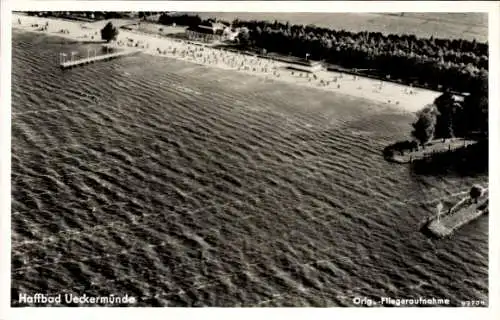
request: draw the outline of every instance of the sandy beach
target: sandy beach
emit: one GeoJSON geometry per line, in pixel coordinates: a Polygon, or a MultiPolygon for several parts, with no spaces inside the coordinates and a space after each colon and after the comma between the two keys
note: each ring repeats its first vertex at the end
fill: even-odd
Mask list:
{"type": "MultiPolygon", "coordinates": [[[[379,103],[383,103],[406,112],[415,112],[434,100],[441,93],[434,91],[411,87],[394,83],[329,71],[319,71],[314,74],[290,70],[291,64],[260,58],[199,45],[186,41],[167,38],[120,29],[117,40],[110,45],[119,48],[133,47],[147,54],[160,56],[187,61],[198,64],[235,71],[247,74],[289,83],[371,100],[379,103]]],[[[13,28],[59,36],[78,41],[100,42],[100,29],[109,21],[101,21],[90,23],[35,17],[13,14],[13,28]],[[44,26],[46,30],[39,30],[44,26]]],[[[118,19],[111,22],[117,27],[130,22],[122,22],[118,19]]]]}

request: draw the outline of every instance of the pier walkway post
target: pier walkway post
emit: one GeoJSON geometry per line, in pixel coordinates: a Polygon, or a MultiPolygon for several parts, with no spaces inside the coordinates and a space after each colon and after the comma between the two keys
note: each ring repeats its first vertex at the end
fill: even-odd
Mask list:
{"type": "MultiPolygon", "coordinates": [[[[65,57],[68,55],[64,53],[60,53],[60,66],[62,69],[69,68],[99,61],[105,61],[124,56],[135,54],[141,52],[138,50],[130,49],[106,54],[102,55],[97,55],[96,49],[92,49],[88,49],[87,53],[87,57],[79,59],[74,56],[79,52],[75,51],[71,52],[71,58],[68,62],[65,57]],[[95,52],[93,56],[89,55],[92,50],[95,52]]],[[[107,51],[109,52],[109,47],[107,47],[107,51]]]]}

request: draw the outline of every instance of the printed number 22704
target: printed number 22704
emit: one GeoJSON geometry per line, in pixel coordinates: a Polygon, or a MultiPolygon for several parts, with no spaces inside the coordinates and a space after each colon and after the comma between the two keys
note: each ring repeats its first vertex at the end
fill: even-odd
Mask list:
{"type": "Polygon", "coordinates": [[[461,301],[461,306],[464,307],[473,307],[482,306],[486,306],[486,302],[483,300],[464,300],[466,301],[461,301]]]}

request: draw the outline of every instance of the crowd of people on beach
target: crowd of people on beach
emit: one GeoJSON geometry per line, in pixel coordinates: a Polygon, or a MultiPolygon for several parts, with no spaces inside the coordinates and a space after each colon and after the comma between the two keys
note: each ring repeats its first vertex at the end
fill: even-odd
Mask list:
{"type": "MultiPolygon", "coordinates": [[[[251,72],[257,74],[264,74],[266,79],[273,78],[279,78],[283,76],[287,73],[298,81],[314,84],[319,87],[328,87],[341,89],[343,83],[351,82],[342,74],[335,74],[328,72],[299,71],[290,69],[288,64],[239,52],[235,52],[187,42],[175,39],[168,47],[156,47],[153,52],[159,55],[177,58],[205,65],[213,65],[234,70],[251,72]]],[[[120,40],[115,43],[119,46],[137,47],[146,49],[150,47],[149,43],[127,37],[127,41],[120,40]]],[[[356,90],[362,90],[366,88],[358,75],[352,75],[352,82],[357,83],[356,90]]],[[[381,81],[373,87],[373,93],[382,93],[385,82],[381,81]]],[[[404,93],[410,95],[418,93],[413,88],[409,90],[405,88],[404,93]]],[[[399,104],[399,101],[395,101],[387,100],[388,104],[392,102],[399,104]]]]}
{"type": "MultiPolygon", "coordinates": [[[[159,41],[149,41],[141,38],[153,36],[149,34],[145,34],[136,31],[120,35],[114,44],[118,47],[132,47],[145,50],[152,54],[185,60],[204,65],[211,65],[223,68],[263,75],[266,79],[287,77],[295,82],[307,84],[325,88],[340,89],[344,87],[358,91],[369,90],[380,95],[384,90],[384,84],[383,80],[376,84],[368,82],[354,74],[350,80],[345,74],[322,71],[317,72],[292,68],[291,64],[241,52],[225,50],[204,44],[198,44],[191,41],[176,39],[169,39],[156,35],[156,39],[161,37],[163,46],[158,46],[159,41]]],[[[79,26],[84,38],[95,38],[99,31],[91,30],[86,26],[79,26]]],[[[400,89],[406,95],[415,95],[419,92],[411,87],[405,88],[400,89]]],[[[69,29],[61,29],[60,33],[70,34],[69,29]]],[[[46,31],[49,25],[48,20],[42,28],[46,31]]],[[[388,100],[385,102],[399,104],[399,101],[388,100]]],[[[18,19],[18,24],[21,24],[21,19],[18,19]]]]}

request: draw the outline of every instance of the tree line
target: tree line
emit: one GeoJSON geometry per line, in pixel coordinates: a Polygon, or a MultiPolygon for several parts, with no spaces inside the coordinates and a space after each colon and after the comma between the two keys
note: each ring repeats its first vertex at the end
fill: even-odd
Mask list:
{"type": "Polygon", "coordinates": [[[162,14],[161,14],[158,20],[158,23],[166,25],[170,25],[174,24],[174,23],[178,25],[191,27],[195,27],[203,23],[204,21],[197,15],[187,15],[189,14],[174,15],[166,13],[162,14]]]}

